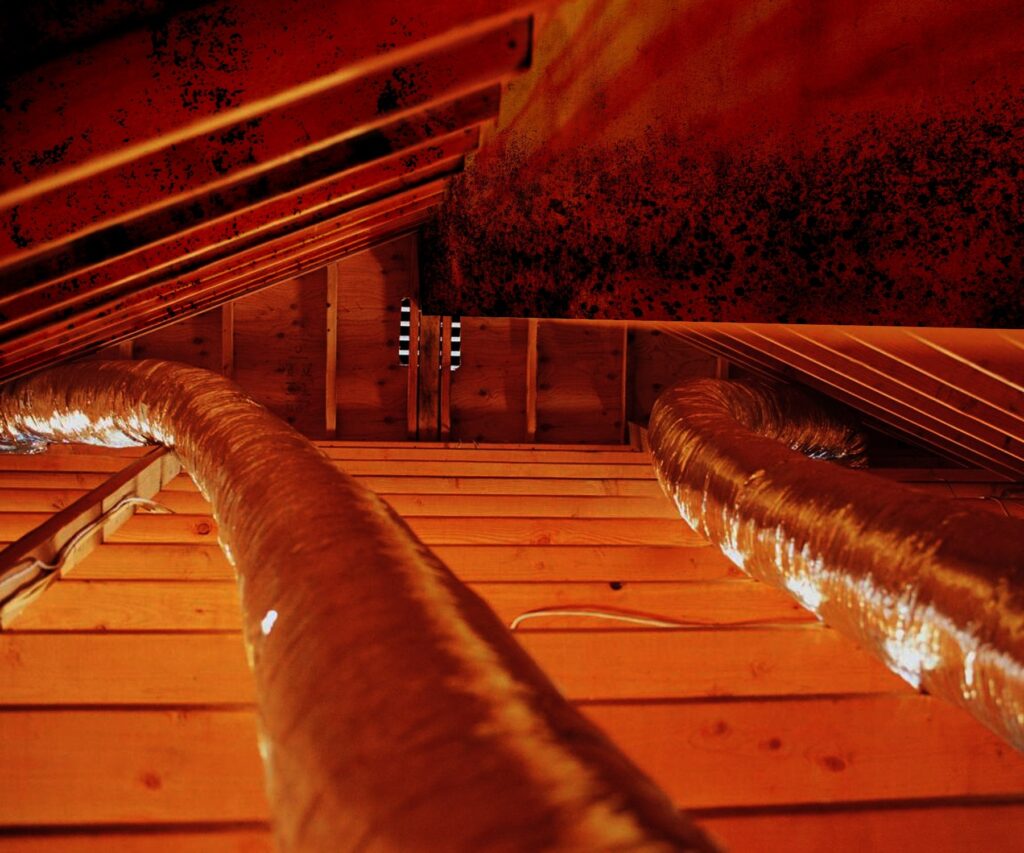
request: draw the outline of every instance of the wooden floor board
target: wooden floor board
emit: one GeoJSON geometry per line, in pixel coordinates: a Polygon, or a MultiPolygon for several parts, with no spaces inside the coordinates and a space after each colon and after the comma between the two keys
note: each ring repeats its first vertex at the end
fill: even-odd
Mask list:
{"type": "MultiPolygon", "coordinates": [[[[507,624],[523,613],[540,609],[601,608],[615,612],[712,625],[746,622],[782,624],[812,622],[815,618],[787,594],[753,581],[741,579],[712,582],[479,582],[470,585],[507,624]]],[[[240,611],[235,585],[228,581],[81,581],[69,577],[56,583],[12,624],[13,631],[167,631],[240,630],[240,611]]],[[[562,628],[636,629],[636,624],[579,616],[553,615],[524,620],[522,630],[562,628]]]]}
{"type": "MultiPolygon", "coordinates": [[[[903,695],[774,701],[584,706],[584,710],[685,809],[741,809],[855,803],[869,804],[868,820],[876,821],[880,803],[931,800],[956,806],[963,797],[1020,797],[1024,786],[1024,757],[1006,754],[1008,748],[963,713],[923,696],[903,695]]],[[[27,768],[21,776],[0,775],[0,823],[10,826],[35,824],[64,825],[155,822],[263,821],[267,815],[257,752],[255,721],[252,712],[197,709],[190,711],[125,710],[11,711],[0,713],[0,747],[12,766],[27,768]]],[[[742,818],[712,815],[702,819],[724,837],[742,818]]],[[[795,825],[809,819],[800,812],[795,825]]]]}
{"type": "MultiPolygon", "coordinates": [[[[726,696],[745,697],[903,692],[909,688],[879,662],[834,632],[812,625],[773,628],[666,630],[522,631],[517,639],[569,698],[583,700],[693,699],[726,696]]],[[[253,688],[240,634],[11,632],[0,635],[0,706],[150,704],[196,706],[253,702],[253,688]]]]}
{"type": "MultiPolygon", "coordinates": [[[[433,546],[433,551],[462,579],[468,581],[590,581],[613,582],[638,581],[698,581],[742,577],[742,573],[716,548],[710,546],[684,547],[637,545],[612,546],[501,545],[433,546]]],[[[218,580],[233,579],[233,572],[218,545],[205,545],[103,544],[74,569],[75,579],[144,580],[218,580]]]]}

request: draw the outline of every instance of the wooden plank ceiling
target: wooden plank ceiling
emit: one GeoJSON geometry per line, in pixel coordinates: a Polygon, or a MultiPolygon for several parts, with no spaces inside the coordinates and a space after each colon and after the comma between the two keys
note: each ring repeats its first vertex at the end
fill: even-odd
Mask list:
{"type": "MultiPolygon", "coordinates": [[[[900,849],[1012,849],[1024,828],[1024,759],[963,712],[912,691],[881,664],[818,622],[786,595],[748,579],[680,521],[655,481],[646,454],[603,446],[517,445],[465,448],[379,443],[321,445],[337,464],[386,497],[418,534],[507,621],[538,608],[596,608],[646,614],[680,623],[668,630],[568,615],[530,619],[518,627],[518,638],[567,695],[612,736],[670,795],[734,850],[821,850],[900,849]]],[[[256,744],[253,687],[239,633],[240,617],[231,570],[216,543],[216,525],[191,480],[181,475],[158,496],[177,515],[137,515],[27,609],[0,638],[0,750],[6,765],[0,780],[0,850],[269,850],[268,814],[256,744]]],[[[70,448],[32,457],[0,457],[0,539],[14,537],[142,452],[70,448]]],[[[992,493],[1007,485],[978,470],[879,470],[925,490],[961,490],[961,501],[992,493]]]]}
{"type": "Polygon", "coordinates": [[[496,118],[502,82],[530,64],[532,24],[528,4],[506,0],[470,0],[429,9],[404,0],[368,4],[343,0],[315,4],[256,1],[243,4],[214,4],[169,15],[114,35],[79,10],[67,25],[70,54],[56,58],[6,79],[7,99],[18,107],[4,111],[0,131],[0,381],[172,322],[289,278],[416,227],[439,201],[445,185],[479,143],[481,125],[496,118]],[[106,37],[90,42],[90,26],[106,37]]]}

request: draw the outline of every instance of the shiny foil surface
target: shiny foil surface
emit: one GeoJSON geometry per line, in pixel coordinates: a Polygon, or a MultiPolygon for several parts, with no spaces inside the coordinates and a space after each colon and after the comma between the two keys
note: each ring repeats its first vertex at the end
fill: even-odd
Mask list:
{"type": "Polygon", "coordinates": [[[212,505],[226,553],[238,572],[247,646],[257,683],[263,759],[279,848],[288,851],[445,849],[463,850],[713,850],[713,846],[605,736],[568,705],[487,606],[452,575],[380,498],[337,469],[315,446],[217,374],[171,362],[86,362],[60,367],[8,385],[0,397],[0,443],[23,447],[49,442],[86,442],[113,446],[157,442],[172,447],[212,505]]]}
{"type": "Polygon", "coordinates": [[[806,608],[871,651],[912,686],[962,706],[1018,749],[1024,750],[1024,521],[996,516],[851,469],[863,463],[863,441],[843,416],[793,389],[703,378],[664,391],[652,411],[648,436],[659,479],[685,519],[752,577],[788,591],[806,608]]]}

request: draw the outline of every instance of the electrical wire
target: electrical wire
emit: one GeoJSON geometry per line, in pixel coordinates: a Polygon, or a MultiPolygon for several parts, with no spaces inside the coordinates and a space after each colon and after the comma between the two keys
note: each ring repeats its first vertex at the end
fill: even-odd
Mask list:
{"type": "Polygon", "coordinates": [[[799,620],[770,619],[756,620],[741,620],[728,622],[699,620],[671,620],[645,614],[587,607],[589,608],[541,608],[525,612],[514,618],[509,624],[510,630],[515,631],[524,621],[536,618],[560,616],[583,617],[619,621],[651,627],[670,629],[675,628],[729,628],[767,625],[794,622],[799,620]]]}
{"type": "Polygon", "coordinates": [[[14,597],[25,584],[40,576],[60,571],[69,558],[87,537],[119,511],[130,506],[143,506],[154,512],[164,514],[173,514],[173,510],[155,501],[135,496],[129,496],[122,499],[96,519],[78,530],[59,551],[53,563],[49,563],[37,557],[29,557],[14,566],[0,578],[0,604],[6,603],[10,598],[14,597]]]}

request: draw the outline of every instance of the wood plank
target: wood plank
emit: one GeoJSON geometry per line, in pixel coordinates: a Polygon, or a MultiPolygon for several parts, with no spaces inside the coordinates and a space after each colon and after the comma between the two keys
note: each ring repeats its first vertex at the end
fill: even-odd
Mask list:
{"type": "Polygon", "coordinates": [[[684,808],[746,807],[807,803],[863,802],[923,798],[1005,795],[1020,799],[1024,790],[1024,757],[960,709],[909,691],[898,695],[719,703],[712,702],[635,705],[592,705],[585,711],[684,808]]]}
{"type": "Polygon", "coordinates": [[[905,691],[910,689],[878,661],[835,632],[818,625],[722,630],[555,631],[516,632],[520,643],[533,656],[565,695],[575,700],[659,700],[689,698],[846,694],[905,691]]]}
{"type": "Polygon", "coordinates": [[[134,354],[137,359],[157,358],[181,362],[193,366],[216,371],[222,367],[224,357],[221,312],[214,310],[195,315],[189,315],[178,322],[167,325],[134,339],[134,354]]]}
{"type": "Polygon", "coordinates": [[[650,468],[651,462],[650,455],[626,448],[615,450],[587,450],[580,447],[572,449],[547,448],[543,445],[530,445],[517,448],[497,448],[490,444],[478,445],[421,447],[337,447],[320,444],[322,451],[332,460],[413,461],[439,460],[471,462],[497,461],[513,463],[534,462],[577,464],[630,464],[650,468]]]}
{"type": "MultiPolygon", "coordinates": [[[[417,296],[409,297],[410,307],[409,340],[408,345],[409,354],[407,367],[406,398],[406,413],[407,435],[410,440],[418,439],[418,428],[420,365],[420,333],[422,317],[417,296]]],[[[412,251],[414,261],[417,256],[417,248],[418,244],[414,244],[412,251]]],[[[418,272],[411,275],[418,281],[418,272]]],[[[418,283],[415,291],[418,295],[418,283]]]]}
{"type": "MultiPolygon", "coordinates": [[[[923,696],[906,694],[886,696],[662,704],[589,705],[584,710],[664,786],[680,806],[704,810],[858,802],[872,805],[877,815],[880,804],[929,800],[933,815],[944,805],[966,809],[962,797],[1009,797],[1019,802],[1024,785],[1024,761],[964,713],[923,696]]],[[[0,749],[17,773],[0,775],[0,823],[10,826],[175,823],[267,820],[253,713],[198,709],[190,711],[7,711],[1,719],[0,749]]],[[[737,817],[704,815],[706,825],[723,827],[737,817]]],[[[758,849],[776,849],[770,834],[758,849]]],[[[838,821],[836,837],[842,839],[843,823],[838,821]]]]}
{"type": "MultiPolygon", "coordinates": [[[[868,808],[714,816],[698,815],[698,823],[727,849],[739,853],[782,849],[795,853],[817,853],[826,849],[834,853],[861,853],[874,850],[927,850],[933,853],[983,853],[1015,849],[1024,831],[1024,803],[959,803],[940,800],[917,807],[868,808]]],[[[113,848],[145,853],[273,853],[273,838],[270,829],[229,827],[187,831],[98,830],[94,832],[67,834],[57,830],[42,834],[0,836],[0,853],[106,853],[113,848]]]]}
{"type": "Polygon", "coordinates": [[[649,500],[666,500],[660,486],[655,480],[627,479],[544,478],[439,477],[360,475],[355,478],[381,495],[496,495],[511,496],[515,495],[590,496],[611,496],[627,498],[645,498],[649,500]]]}
{"type": "MultiPolygon", "coordinates": [[[[706,541],[678,519],[643,519],[563,518],[556,519],[465,517],[456,524],[446,517],[423,516],[408,519],[409,527],[426,545],[632,545],[657,545],[696,546],[705,545],[706,541]]],[[[217,526],[211,517],[196,515],[136,515],[110,538],[110,542],[182,544],[186,543],[209,544],[217,541],[217,526]]],[[[41,520],[37,514],[2,513],[0,517],[0,535],[36,526],[41,520]]]]}
{"type": "Polygon", "coordinates": [[[422,440],[438,440],[440,436],[440,352],[441,340],[440,317],[421,314],[419,328],[419,347],[417,393],[417,439],[422,440]]]}
{"type": "MultiPolygon", "coordinates": [[[[910,691],[908,687],[878,661],[829,629],[813,625],[729,630],[698,629],[567,631],[522,631],[516,637],[566,696],[575,700],[656,700],[736,697],[849,694],[910,691]]],[[[0,681],[4,686],[0,701],[7,706],[162,704],[186,707],[254,702],[253,685],[239,634],[127,633],[60,633],[12,633],[0,635],[0,681]]]]}
{"type": "Polygon", "coordinates": [[[326,319],[325,400],[325,429],[327,437],[335,437],[337,433],[337,364],[339,275],[338,264],[334,263],[326,267],[327,287],[326,319]]]}
{"type": "Polygon", "coordinates": [[[0,835],[0,853],[108,853],[112,850],[125,850],[134,853],[274,853],[273,834],[267,826],[241,827],[234,824],[197,829],[173,831],[160,826],[154,829],[108,827],[89,832],[62,833],[59,829],[44,833],[12,834],[0,835]]]}
{"type": "Polygon", "coordinates": [[[620,398],[619,417],[622,425],[621,432],[621,439],[624,443],[628,442],[629,410],[630,405],[629,396],[630,337],[628,324],[623,323],[621,330],[621,339],[620,398]]]}
{"type": "Polygon", "coordinates": [[[227,581],[85,581],[65,578],[51,586],[45,595],[23,612],[12,627],[18,632],[29,631],[167,631],[241,631],[241,611],[235,584],[227,581]]]}
{"type": "MultiPolygon", "coordinates": [[[[459,440],[444,442],[424,442],[400,440],[380,440],[374,439],[362,441],[343,440],[331,441],[314,441],[316,445],[327,452],[334,448],[368,450],[376,448],[389,449],[460,449],[464,450],[477,449],[477,445],[459,440]]],[[[547,443],[540,445],[520,441],[502,442],[486,442],[481,449],[488,450],[576,451],[583,453],[622,452],[630,452],[630,448],[626,447],[617,442],[611,443],[547,443]]]]}
{"type": "Polygon", "coordinates": [[[395,475],[398,471],[413,476],[495,477],[532,478],[561,478],[568,477],[654,480],[653,470],[644,465],[630,464],[570,464],[538,462],[514,465],[498,462],[448,461],[414,461],[398,469],[394,462],[379,462],[367,460],[339,460],[338,466],[352,475],[395,475]]]}
{"type": "Polygon", "coordinates": [[[326,325],[326,273],[321,269],[286,281],[235,302],[235,381],[250,395],[304,434],[322,437],[324,433],[326,392],[323,366],[326,361],[326,343],[323,331],[326,325]]]}
{"type": "MultiPolygon", "coordinates": [[[[482,597],[506,624],[526,612],[543,608],[598,608],[708,625],[743,623],[811,623],[815,618],[787,594],[746,579],[711,582],[509,582],[471,583],[469,587],[482,597]]],[[[51,587],[43,597],[21,615],[13,627],[18,631],[241,631],[241,614],[234,583],[223,581],[85,581],[65,578],[51,587]]],[[[636,624],[558,615],[523,621],[520,630],[565,628],[636,629],[636,624]]]]}
{"type": "MultiPolygon", "coordinates": [[[[468,581],[587,581],[614,582],[672,580],[698,581],[742,577],[742,573],[715,547],[627,546],[472,546],[436,546],[431,549],[462,579],[468,581]]],[[[234,580],[233,571],[217,545],[171,545],[103,544],[75,569],[74,579],[117,580],[234,580]]]]}
{"type": "MultiPolygon", "coordinates": [[[[600,496],[632,497],[663,500],[663,491],[656,480],[600,478],[525,478],[430,476],[403,475],[399,466],[395,475],[356,475],[356,479],[379,494],[442,495],[446,494],[600,496]]],[[[103,483],[106,475],[69,472],[0,472],[0,498],[11,504],[4,509],[19,509],[14,497],[23,493],[33,504],[19,507],[29,512],[46,499],[42,496],[49,492],[55,501],[103,483]],[[41,494],[32,498],[34,491],[41,494]]],[[[959,497],[978,497],[995,496],[1013,498],[1024,492],[1024,484],[1001,480],[986,481],[966,479],[948,480],[923,478],[906,483],[925,491],[959,497]]],[[[168,484],[166,492],[197,492],[194,483],[184,474],[168,484]]]]}
{"type": "Polygon", "coordinates": [[[0,635],[0,670],[3,686],[0,703],[7,707],[30,705],[158,705],[189,706],[250,704],[255,701],[254,686],[240,633],[173,634],[33,633],[8,632],[0,635]]]}
{"type": "Polygon", "coordinates": [[[525,375],[527,367],[525,360],[529,321],[524,319],[462,317],[462,365],[452,376],[452,434],[456,439],[469,442],[519,441],[523,439],[527,414],[525,375]]]}
{"type": "Polygon", "coordinates": [[[440,349],[439,434],[440,441],[448,441],[451,435],[451,406],[452,358],[451,352],[452,330],[452,316],[441,317],[442,336],[440,349]]]}
{"type": "Polygon", "coordinates": [[[932,853],[985,853],[1016,850],[1024,833],[1024,803],[961,803],[942,800],[916,807],[866,808],[793,812],[699,816],[698,824],[734,853],[757,853],[768,850],[785,850],[791,853],[859,853],[888,850],[926,850],[932,853]]]}
{"type": "MultiPolygon", "coordinates": [[[[338,406],[338,437],[344,439],[375,439],[379,441],[407,438],[408,385],[410,374],[398,363],[398,342],[401,299],[414,295],[412,279],[416,238],[407,236],[380,245],[339,262],[338,329],[338,358],[336,384],[336,399],[338,406]]],[[[416,310],[414,304],[412,333],[416,333],[416,310]]]]}
{"type": "Polygon", "coordinates": [[[0,774],[0,823],[6,826],[167,823],[267,820],[267,808],[257,743],[255,715],[248,711],[37,711],[0,713],[0,752],[17,772],[0,774]]]}
{"type": "Polygon", "coordinates": [[[221,322],[221,372],[228,378],[234,378],[234,302],[227,302],[220,307],[221,322]]]}
{"type": "Polygon", "coordinates": [[[540,441],[612,442],[622,440],[624,426],[621,418],[622,358],[621,345],[622,325],[618,323],[598,323],[591,321],[541,320],[538,330],[537,403],[537,434],[540,441]]]}
{"type": "Polygon", "coordinates": [[[535,441],[537,430],[537,395],[538,349],[538,320],[534,318],[529,318],[528,323],[526,374],[526,429],[525,440],[529,442],[535,441]]]}
{"type": "MultiPolygon", "coordinates": [[[[397,465],[394,459],[379,460],[370,458],[338,459],[339,466],[351,474],[417,475],[424,476],[568,477],[654,479],[654,473],[648,464],[630,459],[624,461],[603,463],[601,459],[577,462],[544,461],[543,455],[536,457],[538,461],[525,461],[511,472],[508,459],[494,458],[474,461],[475,457],[468,456],[464,459],[441,454],[437,459],[430,456],[402,460],[409,464],[397,465]]],[[[118,455],[113,450],[104,455],[55,454],[5,455],[0,458],[0,471],[37,471],[97,473],[111,473],[121,469],[131,457],[118,455]]]]}
{"type": "MultiPolygon", "coordinates": [[[[678,518],[678,512],[664,496],[643,497],[549,495],[453,494],[383,494],[389,504],[401,515],[546,517],[623,518],[629,517],[678,518]]],[[[0,489],[0,512],[45,512],[63,508],[83,494],[83,490],[0,489]]],[[[166,490],[159,495],[160,504],[176,513],[197,514],[210,514],[210,505],[197,490],[178,491],[166,490]]]]}
{"type": "Polygon", "coordinates": [[[715,376],[715,357],[697,348],[690,342],[659,328],[657,324],[634,323],[629,325],[630,348],[629,375],[630,400],[629,405],[629,418],[640,423],[647,423],[653,403],[663,390],[683,380],[715,376]]]}
{"type": "MultiPolygon", "coordinates": [[[[355,479],[382,495],[456,495],[596,497],[633,498],[651,501],[666,501],[660,486],[654,480],[630,480],[567,478],[525,478],[519,479],[484,477],[469,478],[365,475],[355,479]]],[[[58,503],[72,500],[105,479],[105,475],[55,472],[5,472],[0,474],[0,508],[4,511],[51,511],[58,503]]],[[[921,484],[923,488],[964,497],[1011,494],[1012,489],[1002,484],[953,484],[937,483],[921,484]]],[[[185,500],[182,496],[191,494],[198,501],[198,489],[189,477],[181,476],[168,484],[160,498],[171,506],[171,498],[185,500]]]]}
{"type": "Polygon", "coordinates": [[[651,498],[639,497],[512,495],[460,495],[388,495],[385,500],[400,514],[409,518],[425,516],[468,517],[476,516],[481,517],[586,518],[642,518],[679,519],[679,513],[668,499],[662,496],[651,498]]]}

